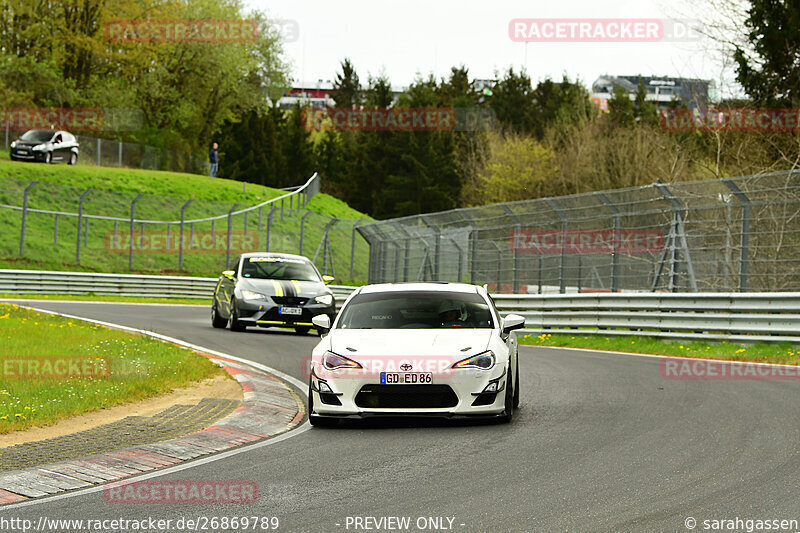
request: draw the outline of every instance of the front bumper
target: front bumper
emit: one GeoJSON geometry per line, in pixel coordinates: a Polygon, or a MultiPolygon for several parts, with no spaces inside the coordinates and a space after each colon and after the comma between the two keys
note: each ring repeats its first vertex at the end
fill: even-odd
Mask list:
{"type": "Polygon", "coordinates": [[[29,149],[24,149],[23,148],[24,152],[19,149],[20,148],[10,149],[10,160],[31,161],[44,161],[45,157],[45,152],[39,151],[33,151],[29,149]]]}
{"type": "Polygon", "coordinates": [[[349,375],[336,371],[330,371],[315,365],[311,375],[311,391],[315,416],[351,419],[378,417],[435,417],[452,419],[463,418],[496,417],[502,415],[505,408],[506,373],[504,367],[497,365],[491,370],[464,369],[452,370],[441,373],[434,373],[431,385],[380,385],[380,377],[349,375]],[[492,381],[498,384],[498,391],[488,394],[481,394],[492,381]],[[332,392],[320,392],[319,381],[324,381],[332,392]]]}
{"type": "Polygon", "coordinates": [[[239,320],[243,325],[265,327],[307,327],[311,328],[315,327],[311,321],[314,316],[325,314],[333,320],[336,314],[335,305],[329,306],[311,301],[301,306],[302,313],[298,315],[287,315],[280,312],[282,306],[272,301],[258,300],[237,300],[236,304],[239,312],[239,320]]]}

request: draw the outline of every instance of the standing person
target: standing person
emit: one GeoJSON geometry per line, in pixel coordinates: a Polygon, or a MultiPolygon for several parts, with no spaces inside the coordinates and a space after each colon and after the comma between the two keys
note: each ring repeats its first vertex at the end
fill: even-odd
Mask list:
{"type": "Polygon", "coordinates": [[[217,153],[218,143],[214,142],[209,152],[209,160],[210,164],[209,175],[211,177],[216,177],[218,169],[218,151],[217,153]]]}

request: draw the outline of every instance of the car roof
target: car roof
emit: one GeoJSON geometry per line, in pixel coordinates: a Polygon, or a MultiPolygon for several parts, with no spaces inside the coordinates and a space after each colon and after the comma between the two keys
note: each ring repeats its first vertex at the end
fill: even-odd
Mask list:
{"type": "Polygon", "coordinates": [[[364,286],[360,292],[361,294],[365,294],[387,292],[412,292],[410,291],[441,292],[478,293],[478,286],[462,283],[438,282],[409,282],[407,283],[384,283],[364,286]]]}
{"type": "Polygon", "coordinates": [[[311,263],[309,259],[304,256],[293,254],[280,253],[266,252],[250,252],[241,254],[241,258],[261,257],[266,258],[279,259],[283,259],[300,260],[311,263]]]}

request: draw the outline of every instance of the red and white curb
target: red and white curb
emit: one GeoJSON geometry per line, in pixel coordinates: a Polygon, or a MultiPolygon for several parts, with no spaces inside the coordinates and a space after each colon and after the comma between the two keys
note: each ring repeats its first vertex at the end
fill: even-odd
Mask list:
{"type": "Polygon", "coordinates": [[[227,451],[242,445],[274,437],[297,428],[304,419],[305,409],[303,401],[287,382],[301,390],[304,384],[297,379],[271,368],[155,333],[31,307],[36,311],[99,324],[107,327],[140,333],[195,350],[223,368],[240,383],[244,392],[243,403],[232,413],[213,426],[185,436],[147,445],[142,445],[23,470],[0,474],[0,505],[24,502],[28,500],[91,487],[133,476],[167,469],[180,463],[227,451]]]}

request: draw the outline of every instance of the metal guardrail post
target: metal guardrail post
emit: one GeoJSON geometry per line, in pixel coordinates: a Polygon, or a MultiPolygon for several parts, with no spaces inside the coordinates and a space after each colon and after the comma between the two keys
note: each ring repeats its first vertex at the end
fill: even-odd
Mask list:
{"type": "Polygon", "coordinates": [[[134,239],[135,227],[135,208],[136,204],[142,197],[145,193],[139,193],[139,195],[133,200],[131,204],[130,215],[130,235],[129,258],[129,263],[128,265],[129,271],[132,271],[133,261],[134,244],[135,238],[134,239]]]}
{"type": "Polygon", "coordinates": [[[554,210],[561,221],[562,226],[561,231],[562,239],[560,259],[560,268],[559,293],[564,294],[566,286],[566,264],[567,242],[569,220],[565,213],[555,199],[549,198],[544,198],[545,202],[554,210]]]}
{"type": "MultiPolygon", "coordinates": [[[[299,251],[299,255],[303,255],[304,233],[304,227],[306,218],[313,212],[308,210],[301,218],[300,228],[299,251]]],[[[281,205],[281,214],[283,211],[281,205]]],[[[281,218],[282,221],[282,215],[281,218]]]]}
{"type": "Polygon", "coordinates": [[[352,228],[351,239],[350,267],[350,278],[352,281],[354,274],[354,265],[355,247],[356,231],[359,224],[363,223],[364,219],[360,217],[354,224],[352,228]]]}
{"type": "Polygon", "coordinates": [[[619,259],[620,231],[621,229],[621,214],[618,208],[610,201],[606,195],[601,192],[596,192],[595,194],[613,214],[613,239],[612,260],[611,283],[611,292],[618,292],[619,259]]]}
{"type": "Polygon", "coordinates": [[[193,201],[193,199],[189,199],[181,208],[180,231],[179,254],[179,270],[183,270],[184,239],[185,212],[188,207],[193,201]]]}
{"type": "MultiPolygon", "coordinates": [[[[519,293],[519,272],[520,268],[519,261],[519,252],[516,246],[514,248],[513,283],[513,293],[519,293]]],[[[516,231],[521,231],[521,224],[518,216],[511,210],[507,204],[501,204],[502,208],[506,213],[515,223],[516,231]]],[[[541,284],[540,289],[541,291],[541,284]]]]}
{"type": "Polygon", "coordinates": [[[83,203],[85,199],[88,195],[93,189],[89,187],[81,196],[79,200],[77,230],[76,261],[76,263],[80,265],[81,234],[83,215],[83,203]]]}
{"type": "MultiPolygon", "coordinates": [[[[24,195],[22,211],[22,216],[21,231],[19,252],[19,256],[22,257],[24,253],[24,248],[26,232],[26,227],[28,196],[31,189],[39,183],[37,180],[31,182],[25,190],[24,195]]],[[[80,228],[78,232],[80,240],[80,228]]]]}
{"type": "Polygon", "coordinates": [[[227,222],[227,227],[226,250],[226,268],[230,268],[230,254],[231,248],[232,226],[232,214],[234,210],[238,207],[239,203],[235,203],[228,213],[227,222]]]}
{"type": "Polygon", "coordinates": [[[742,223],[740,240],[741,244],[740,263],[739,292],[747,292],[747,286],[748,269],[749,251],[750,217],[751,202],[747,195],[730,179],[726,178],[721,181],[731,190],[733,194],[742,205],[742,223]]]}

